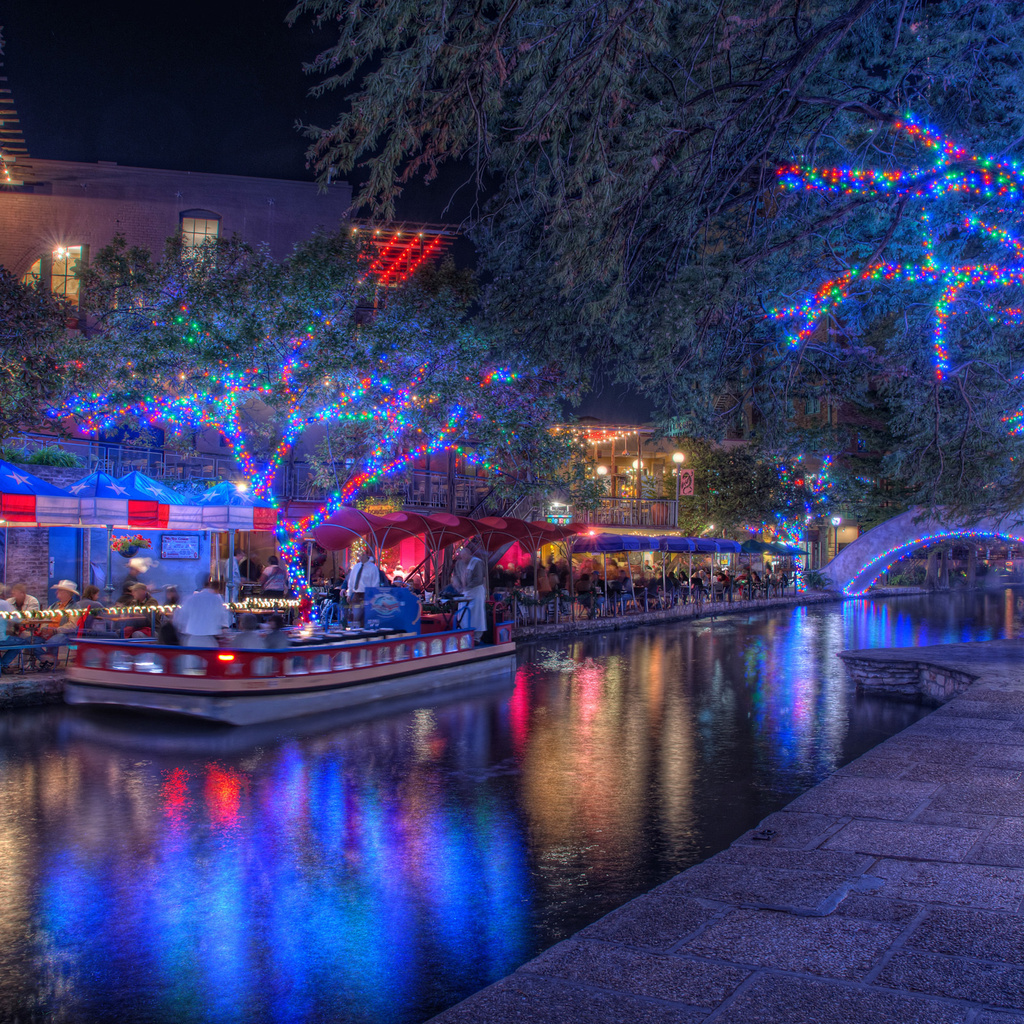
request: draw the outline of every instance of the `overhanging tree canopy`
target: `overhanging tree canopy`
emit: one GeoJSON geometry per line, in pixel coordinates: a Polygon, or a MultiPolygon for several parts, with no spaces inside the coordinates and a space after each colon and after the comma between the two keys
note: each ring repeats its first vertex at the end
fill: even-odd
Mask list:
{"type": "MultiPolygon", "coordinates": [[[[929,360],[916,359],[929,328],[915,303],[891,291],[859,309],[845,310],[798,346],[790,346],[765,315],[768,309],[798,301],[811,282],[838,279],[853,266],[922,264],[919,208],[905,196],[840,193],[824,206],[785,196],[776,175],[780,165],[837,166],[891,173],[908,167],[907,140],[892,128],[909,110],[975,155],[1010,161],[1024,145],[1024,19],[1016,5],[948,0],[831,0],[813,5],[735,0],[710,6],[634,1],[622,5],[506,0],[483,8],[438,5],[420,0],[301,0],[291,17],[309,16],[337,32],[337,42],[310,62],[320,90],[345,89],[345,102],[333,126],[310,127],[312,158],[322,178],[365,164],[369,172],[359,199],[386,212],[407,180],[461,159],[478,182],[496,181],[494,197],[473,225],[485,268],[494,275],[484,309],[509,346],[546,353],[571,373],[608,360],[624,381],[650,394],[676,434],[719,436],[742,407],[772,448],[789,421],[788,402],[806,395],[871,404],[887,412],[894,445],[886,466],[891,473],[916,472],[915,498],[926,502],[989,500],[962,469],[979,456],[979,474],[1008,493],[1016,482],[1001,441],[994,460],[985,454],[1006,404],[999,392],[1015,353],[1003,333],[990,371],[979,347],[951,387],[936,389],[929,360]],[[924,409],[930,410],[930,434],[919,430],[924,409]],[[934,457],[952,446],[958,453],[953,461],[934,457]]],[[[935,231],[949,265],[966,265],[997,242],[964,230],[951,194],[933,209],[935,231]]]]}

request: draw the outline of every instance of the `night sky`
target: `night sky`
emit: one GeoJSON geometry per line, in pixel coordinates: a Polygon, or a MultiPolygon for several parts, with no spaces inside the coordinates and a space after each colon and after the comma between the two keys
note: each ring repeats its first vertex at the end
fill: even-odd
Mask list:
{"type": "MultiPolygon", "coordinates": [[[[87,161],[109,160],[125,165],[306,180],[313,180],[305,164],[306,139],[294,128],[297,121],[330,124],[343,100],[339,93],[315,101],[306,94],[316,79],[303,73],[302,64],[331,43],[333,32],[315,32],[310,18],[289,29],[284,20],[292,5],[286,0],[47,0],[0,0],[0,22],[5,40],[3,59],[29,152],[33,157],[87,161]]],[[[461,175],[455,170],[443,181],[409,188],[398,214],[409,220],[457,222],[467,212],[465,203],[444,212],[447,201],[461,175]]]]}
{"type": "MultiPolygon", "coordinates": [[[[0,0],[0,18],[5,44],[2,57],[30,156],[89,162],[108,160],[123,165],[306,180],[314,180],[305,163],[306,139],[294,128],[297,121],[329,125],[343,101],[340,93],[313,100],[307,93],[315,79],[303,73],[302,64],[331,43],[333,32],[316,32],[309,18],[290,28],[284,22],[292,3],[279,0],[0,0]]],[[[463,188],[449,205],[452,196],[470,173],[468,168],[446,168],[432,185],[410,184],[399,203],[398,216],[409,221],[458,223],[470,212],[471,189],[463,188]]],[[[650,408],[613,385],[599,388],[578,411],[610,421],[648,419],[650,408]]],[[[472,247],[461,239],[453,253],[462,266],[474,262],[472,247]]]]}

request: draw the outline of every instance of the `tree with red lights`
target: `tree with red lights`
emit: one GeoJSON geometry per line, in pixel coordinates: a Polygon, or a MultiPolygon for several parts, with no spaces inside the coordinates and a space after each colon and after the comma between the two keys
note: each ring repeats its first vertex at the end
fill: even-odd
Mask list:
{"type": "MultiPolygon", "coordinates": [[[[583,378],[596,363],[648,397],[672,432],[701,437],[744,436],[772,451],[788,441],[797,408],[810,398],[888,417],[885,473],[910,480],[916,500],[980,506],[1019,495],[1024,479],[1000,418],[1015,407],[1021,367],[1012,324],[989,322],[973,285],[962,292],[950,337],[963,356],[940,387],[930,356],[932,295],[887,281],[850,280],[854,300],[793,347],[765,316],[767,307],[799,304],[809,288],[871,265],[923,267],[923,214],[931,216],[937,259],[945,265],[1006,264],[1011,255],[991,236],[965,228],[965,214],[1019,216],[1020,199],[934,193],[911,196],[883,188],[873,195],[785,196],[776,171],[788,165],[891,174],[929,181],[931,158],[895,127],[910,112],[963,147],[966,157],[1011,162],[1024,152],[1024,23],[1014,5],[940,0],[926,4],[889,0],[760,3],[750,0],[704,5],[499,0],[484,8],[405,1],[353,5],[346,0],[297,0],[291,18],[310,20],[332,36],[310,63],[318,93],[344,97],[334,121],[309,127],[309,157],[324,179],[365,166],[357,202],[387,215],[407,183],[470,163],[469,183],[481,199],[472,229],[492,282],[485,293],[485,316],[509,342],[544,354],[583,378]]],[[[858,429],[838,427],[825,451],[859,451],[858,429]]],[[[1005,291],[989,300],[1003,308],[1024,307],[1005,291]]]]}
{"type": "MultiPolygon", "coordinates": [[[[340,476],[316,518],[430,452],[465,448],[470,443],[489,466],[512,451],[529,450],[531,432],[541,431],[553,380],[498,365],[488,342],[466,318],[470,294],[450,284],[459,278],[432,273],[399,281],[385,244],[367,244],[351,233],[314,236],[281,262],[236,238],[209,242],[191,251],[172,239],[161,261],[119,239],[98,254],[82,283],[92,329],[76,353],[77,385],[55,413],[70,416],[92,434],[123,424],[163,428],[187,448],[206,430],[223,438],[253,494],[276,500],[275,484],[283,467],[294,461],[302,445],[323,440],[337,447],[340,476]]],[[[295,569],[296,542],[312,521],[280,525],[282,551],[295,569]]]]}

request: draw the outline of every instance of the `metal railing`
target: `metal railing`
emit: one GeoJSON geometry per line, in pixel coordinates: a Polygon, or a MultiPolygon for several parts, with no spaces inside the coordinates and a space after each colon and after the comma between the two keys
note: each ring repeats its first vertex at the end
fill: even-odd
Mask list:
{"type": "Polygon", "coordinates": [[[635,527],[674,527],[678,524],[677,503],[675,499],[653,499],[603,498],[595,510],[573,509],[573,521],[598,525],[630,526],[635,527]]]}
{"type": "MultiPolygon", "coordinates": [[[[58,439],[47,435],[23,434],[8,440],[8,447],[27,452],[55,445],[76,456],[81,462],[83,475],[97,470],[119,477],[136,470],[170,484],[206,484],[239,477],[239,467],[231,456],[212,453],[180,454],[168,449],[143,447],[83,439],[58,439]]],[[[493,484],[485,478],[457,475],[451,480],[447,474],[429,471],[412,471],[401,495],[404,506],[412,510],[437,511],[451,510],[460,515],[503,515],[506,503],[488,500],[493,484]]],[[[277,493],[281,498],[314,500],[326,497],[330,491],[315,484],[312,466],[299,459],[294,463],[282,466],[276,481],[277,493]]]]}

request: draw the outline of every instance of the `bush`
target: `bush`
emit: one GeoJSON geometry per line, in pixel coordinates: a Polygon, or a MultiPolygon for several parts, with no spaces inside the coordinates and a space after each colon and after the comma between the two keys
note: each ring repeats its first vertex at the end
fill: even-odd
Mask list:
{"type": "Polygon", "coordinates": [[[17,448],[7,444],[4,444],[0,446],[0,459],[13,463],[22,463],[27,459],[28,453],[26,450],[17,448]]]}
{"type": "Polygon", "coordinates": [[[828,589],[832,584],[831,578],[825,574],[816,569],[801,570],[802,578],[806,586],[812,589],[828,589]]]}
{"type": "Polygon", "coordinates": [[[72,453],[62,448],[58,445],[48,445],[32,450],[25,448],[20,448],[10,444],[2,444],[0,448],[0,459],[17,464],[56,467],[78,467],[83,465],[82,460],[72,453]]]}
{"type": "Polygon", "coordinates": [[[926,571],[923,567],[917,566],[889,573],[888,580],[889,585],[894,586],[919,586],[923,585],[926,575],[926,571]]]}
{"type": "Polygon", "coordinates": [[[56,445],[48,445],[32,451],[24,461],[25,464],[31,465],[55,467],[78,467],[83,465],[82,460],[72,453],[56,445]]]}

